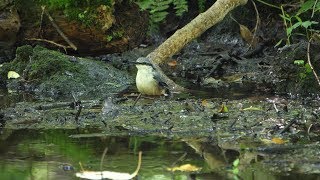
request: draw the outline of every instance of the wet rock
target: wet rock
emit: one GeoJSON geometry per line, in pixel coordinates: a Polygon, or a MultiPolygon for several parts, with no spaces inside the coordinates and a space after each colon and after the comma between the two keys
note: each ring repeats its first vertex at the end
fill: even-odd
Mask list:
{"type": "Polygon", "coordinates": [[[15,71],[21,75],[21,79],[17,80],[7,80],[7,87],[14,91],[21,90],[34,93],[37,96],[41,98],[54,98],[52,99],[65,98],[69,99],[72,98],[84,99],[91,98],[101,98],[108,94],[119,92],[127,88],[131,84],[133,83],[133,79],[130,75],[111,66],[105,63],[84,58],[77,58],[72,56],[68,56],[58,52],[49,50],[39,46],[33,48],[30,46],[23,46],[18,48],[16,57],[11,63],[5,63],[3,67],[0,71],[1,77],[6,77],[7,72],[11,70],[15,71]]]}

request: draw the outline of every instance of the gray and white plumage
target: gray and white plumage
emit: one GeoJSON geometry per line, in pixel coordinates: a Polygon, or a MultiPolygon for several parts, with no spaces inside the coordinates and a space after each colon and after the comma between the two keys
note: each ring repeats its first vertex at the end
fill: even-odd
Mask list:
{"type": "Polygon", "coordinates": [[[139,92],[146,95],[167,95],[168,91],[167,86],[167,84],[162,81],[160,76],[156,70],[154,68],[151,63],[149,59],[144,57],[139,57],[141,58],[138,58],[136,62],[137,62],[136,66],[138,70],[137,72],[136,81],[136,85],[139,92]]]}

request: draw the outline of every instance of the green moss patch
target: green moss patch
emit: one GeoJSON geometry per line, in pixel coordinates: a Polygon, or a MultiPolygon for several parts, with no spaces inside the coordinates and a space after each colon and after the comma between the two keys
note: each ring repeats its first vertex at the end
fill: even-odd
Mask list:
{"type": "Polygon", "coordinates": [[[11,84],[15,81],[10,80],[7,82],[9,87],[13,89],[25,89],[32,92],[41,97],[51,97],[55,98],[62,97],[72,97],[72,93],[78,97],[89,98],[103,96],[110,93],[116,93],[128,87],[128,85],[133,83],[133,78],[126,73],[119,70],[110,65],[101,62],[88,59],[69,56],[56,51],[49,50],[39,46],[33,48],[30,46],[24,46],[17,48],[16,57],[12,62],[3,64],[3,66],[0,70],[1,75],[5,80],[8,72],[9,71],[15,71],[21,75],[19,86],[11,84]],[[22,83],[25,88],[20,88],[22,83]]]}

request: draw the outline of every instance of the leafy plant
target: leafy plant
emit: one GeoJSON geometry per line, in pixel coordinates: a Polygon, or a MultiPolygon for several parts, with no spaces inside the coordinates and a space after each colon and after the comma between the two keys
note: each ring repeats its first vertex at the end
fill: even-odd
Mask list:
{"type": "Polygon", "coordinates": [[[183,14],[183,13],[188,11],[188,7],[187,2],[186,0],[173,0],[174,9],[176,10],[176,15],[178,16],[182,16],[183,14]]]}
{"type": "Polygon", "coordinates": [[[147,10],[149,13],[150,22],[149,23],[150,31],[154,31],[157,30],[159,23],[164,21],[168,14],[168,9],[172,6],[173,6],[175,10],[175,14],[178,16],[182,16],[185,12],[189,11],[188,10],[187,0],[137,0],[136,2],[142,10],[147,10]]]}
{"type": "Polygon", "coordinates": [[[114,0],[80,0],[82,1],[76,0],[39,0],[37,1],[41,4],[46,6],[50,9],[61,10],[63,11],[65,16],[72,20],[76,20],[79,21],[86,26],[100,25],[97,22],[98,15],[97,8],[98,7],[102,5],[109,7],[113,7],[114,0]]]}
{"type": "Polygon", "coordinates": [[[300,79],[302,79],[302,80],[311,75],[312,74],[312,70],[309,64],[307,62],[306,64],[304,60],[296,60],[295,59],[294,64],[300,66],[301,68],[301,72],[300,70],[299,75],[300,79]]]}
{"type": "Polygon", "coordinates": [[[205,6],[206,0],[198,0],[198,6],[199,12],[204,12],[205,10],[205,6]]]}
{"type": "Polygon", "coordinates": [[[286,27],[287,43],[288,44],[290,44],[290,40],[292,35],[293,35],[293,32],[298,30],[299,28],[303,28],[305,31],[305,33],[301,33],[298,35],[301,35],[306,36],[309,40],[310,38],[310,34],[312,30],[312,26],[317,24],[320,22],[316,21],[311,20],[313,19],[314,13],[320,11],[320,1],[314,0],[309,0],[301,4],[300,8],[295,14],[291,15],[285,12],[282,6],[281,7],[282,14],[280,15],[282,18],[286,27]],[[307,19],[302,19],[302,14],[303,14],[307,12],[311,12],[311,16],[307,19]]]}
{"type": "Polygon", "coordinates": [[[114,31],[110,34],[105,36],[105,40],[108,42],[113,41],[111,40],[117,39],[123,37],[124,31],[120,30],[116,31],[114,31]]]}
{"type": "Polygon", "coordinates": [[[231,171],[233,175],[233,179],[235,180],[239,180],[240,179],[239,176],[239,167],[240,159],[235,159],[233,162],[232,170],[231,171]]]}

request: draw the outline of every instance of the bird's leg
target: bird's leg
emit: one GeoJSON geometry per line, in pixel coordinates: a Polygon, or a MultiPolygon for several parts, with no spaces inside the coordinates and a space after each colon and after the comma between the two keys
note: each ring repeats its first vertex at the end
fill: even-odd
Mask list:
{"type": "Polygon", "coordinates": [[[132,108],[136,105],[137,102],[140,98],[142,94],[143,93],[139,93],[139,94],[135,100],[133,105],[132,108]]]}

